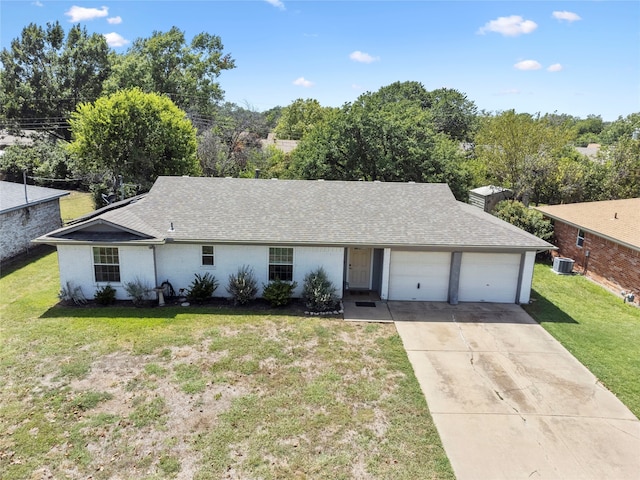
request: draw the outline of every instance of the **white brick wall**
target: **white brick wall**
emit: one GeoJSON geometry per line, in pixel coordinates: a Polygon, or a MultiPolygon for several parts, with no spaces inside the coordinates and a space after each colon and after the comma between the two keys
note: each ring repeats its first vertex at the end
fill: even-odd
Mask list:
{"type": "Polygon", "coordinates": [[[5,260],[26,251],[30,245],[30,241],[44,234],[61,227],[62,226],[59,204],[59,199],[4,213],[0,218],[0,260],[5,260]]]}

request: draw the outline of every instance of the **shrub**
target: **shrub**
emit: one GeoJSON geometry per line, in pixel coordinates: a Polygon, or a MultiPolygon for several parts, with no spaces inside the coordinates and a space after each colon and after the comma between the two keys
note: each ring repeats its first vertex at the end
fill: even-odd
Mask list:
{"type": "Polygon", "coordinates": [[[229,276],[229,282],[227,288],[227,292],[231,294],[235,305],[239,304],[244,305],[254,298],[258,289],[256,280],[253,273],[253,269],[245,265],[241,267],[235,275],[233,274],[229,276]]]}
{"type": "Polygon", "coordinates": [[[147,282],[144,282],[137,277],[134,281],[125,283],[124,287],[127,293],[132,299],[132,301],[135,306],[139,306],[143,305],[146,300],[149,300],[150,294],[153,289],[149,285],[147,282]]]}
{"type": "Polygon", "coordinates": [[[297,286],[297,282],[287,282],[277,279],[266,285],[263,284],[263,298],[270,302],[271,306],[275,307],[284,306],[291,302],[292,295],[294,290],[297,286]]]}
{"type": "Polygon", "coordinates": [[[506,200],[498,203],[493,213],[497,217],[542,239],[548,241],[553,237],[553,227],[550,221],[544,218],[541,212],[527,207],[519,201],[506,200]]]}
{"type": "Polygon", "coordinates": [[[192,282],[187,293],[187,297],[190,301],[203,302],[211,298],[213,294],[219,285],[219,282],[210,273],[206,273],[203,275],[195,274],[195,278],[192,282]]]}
{"type": "Polygon", "coordinates": [[[336,288],[328,278],[326,273],[322,267],[309,273],[305,276],[302,294],[306,307],[312,311],[317,312],[324,312],[334,309],[337,302],[336,292],[336,288]]]}
{"type": "Polygon", "coordinates": [[[115,303],[116,297],[116,290],[108,284],[97,289],[95,295],[95,300],[98,304],[103,305],[110,305],[115,303]]]}

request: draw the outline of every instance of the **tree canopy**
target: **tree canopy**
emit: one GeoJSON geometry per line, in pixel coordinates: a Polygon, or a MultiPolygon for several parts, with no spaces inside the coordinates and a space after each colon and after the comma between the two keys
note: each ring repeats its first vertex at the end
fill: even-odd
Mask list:
{"type": "Polygon", "coordinates": [[[293,168],[301,178],[317,178],[345,180],[439,182],[447,182],[458,199],[466,198],[469,178],[462,165],[464,158],[457,142],[446,135],[435,131],[432,116],[422,103],[419,95],[412,95],[417,91],[410,85],[397,84],[397,88],[385,88],[380,92],[363,94],[353,103],[328,113],[325,119],[308,132],[292,155],[293,168]]]}
{"type": "Polygon", "coordinates": [[[103,83],[110,74],[109,48],[104,37],[98,34],[88,34],[86,28],[76,25],[71,28],[65,37],[65,33],[59,22],[50,23],[44,28],[32,23],[23,29],[20,38],[12,40],[10,49],[4,48],[0,54],[3,69],[0,78],[0,112],[5,119],[12,120],[17,128],[41,128],[46,127],[52,130],[58,129],[64,137],[69,138],[66,122],[69,115],[81,102],[92,102],[100,96],[103,83]]]}
{"type": "Polygon", "coordinates": [[[143,191],[148,190],[159,175],[197,175],[201,173],[196,157],[196,130],[186,116],[168,97],[153,93],[144,93],[139,87],[119,91],[109,96],[99,98],[96,102],[80,105],[77,112],[72,115],[70,122],[74,141],[67,147],[75,159],[77,169],[87,173],[98,173],[110,177],[121,175],[127,183],[136,183],[143,191]]]}
{"type": "Polygon", "coordinates": [[[105,85],[106,93],[112,93],[119,89],[137,87],[146,93],[154,92],[168,95],[178,107],[192,114],[211,115],[216,102],[223,99],[223,92],[217,80],[222,71],[235,68],[235,63],[229,54],[224,54],[222,41],[220,37],[203,32],[196,35],[189,44],[186,40],[184,32],[173,26],[168,32],[154,31],[150,38],[138,38],[125,53],[114,57],[112,74],[105,85]]]}
{"type": "Polygon", "coordinates": [[[539,203],[543,186],[556,166],[555,157],[569,142],[572,132],[562,126],[551,125],[545,118],[535,118],[528,114],[518,114],[512,109],[498,115],[484,118],[476,137],[476,155],[485,166],[489,176],[496,184],[512,189],[518,199],[529,198],[539,203]]]}
{"type": "Polygon", "coordinates": [[[322,107],[320,103],[314,99],[297,99],[288,106],[283,108],[280,113],[274,132],[277,138],[282,139],[300,140],[317,124],[323,120],[329,109],[322,107]]]}

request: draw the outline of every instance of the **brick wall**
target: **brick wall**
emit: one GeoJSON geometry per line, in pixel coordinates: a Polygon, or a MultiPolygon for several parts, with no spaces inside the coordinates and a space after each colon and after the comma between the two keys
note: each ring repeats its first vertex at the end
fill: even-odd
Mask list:
{"type": "Polygon", "coordinates": [[[3,261],[26,251],[30,246],[30,241],[44,234],[61,227],[62,224],[58,199],[24,208],[7,212],[1,215],[0,220],[0,260],[3,261]]]}
{"type": "Polygon", "coordinates": [[[585,231],[584,243],[581,249],[576,244],[578,229],[559,221],[555,221],[555,242],[561,256],[575,260],[574,271],[585,274],[585,266],[587,276],[618,293],[624,290],[633,292],[636,297],[636,303],[640,303],[640,252],[618,244],[585,231]],[[589,251],[588,260],[585,254],[589,251]]]}

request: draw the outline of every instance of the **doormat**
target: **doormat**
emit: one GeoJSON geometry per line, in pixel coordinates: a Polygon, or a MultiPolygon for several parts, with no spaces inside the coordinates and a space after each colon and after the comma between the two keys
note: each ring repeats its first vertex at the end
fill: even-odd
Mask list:
{"type": "Polygon", "coordinates": [[[376,303],[374,302],[360,301],[356,301],[355,304],[358,307],[376,307],[376,303]]]}

